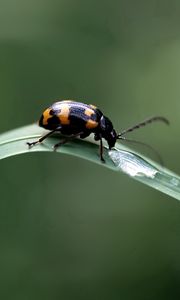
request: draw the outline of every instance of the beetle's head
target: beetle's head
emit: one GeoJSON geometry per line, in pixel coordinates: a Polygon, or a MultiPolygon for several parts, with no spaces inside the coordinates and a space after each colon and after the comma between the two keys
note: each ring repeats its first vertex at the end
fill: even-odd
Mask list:
{"type": "Polygon", "coordinates": [[[106,116],[102,116],[100,122],[100,126],[102,137],[106,140],[108,144],[110,149],[115,145],[117,138],[117,134],[114,128],[113,129],[113,125],[111,121],[106,116]]]}

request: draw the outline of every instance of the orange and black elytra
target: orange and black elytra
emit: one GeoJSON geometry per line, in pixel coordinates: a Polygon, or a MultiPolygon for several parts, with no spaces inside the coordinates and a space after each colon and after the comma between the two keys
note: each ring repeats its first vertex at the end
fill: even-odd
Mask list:
{"type": "Polygon", "coordinates": [[[161,116],[155,116],[147,119],[119,133],[116,132],[110,119],[103,114],[96,106],[78,102],[71,100],[62,100],[54,103],[44,111],[39,121],[39,126],[51,131],[36,141],[27,143],[29,147],[31,147],[41,142],[49,136],[55,132],[60,132],[65,138],[58,143],[54,145],[54,150],[60,146],[77,137],[79,137],[83,139],[87,137],[92,133],[94,134],[94,138],[96,141],[100,141],[100,158],[102,162],[105,162],[103,155],[103,146],[102,139],[106,140],[110,149],[114,147],[117,139],[125,140],[127,139],[123,136],[127,133],[146,125],[155,121],[161,121],[169,125],[169,121],[165,118],[161,116]]]}

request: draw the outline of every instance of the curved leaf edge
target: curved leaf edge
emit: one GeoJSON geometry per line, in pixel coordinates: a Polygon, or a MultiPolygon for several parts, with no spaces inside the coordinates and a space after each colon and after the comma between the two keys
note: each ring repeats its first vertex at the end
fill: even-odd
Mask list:
{"type": "MultiPolygon", "coordinates": [[[[60,153],[64,153],[85,159],[116,171],[121,171],[141,182],[146,184],[176,199],[180,200],[180,177],[169,170],[163,167],[142,155],[119,143],[115,144],[118,145],[113,150],[109,151],[107,146],[104,146],[104,153],[105,163],[101,163],[99,156],[99,145],[95,142],[93,138],[90,137],[84,140],[80,139],[76,139],[58,148],[56,152],[60,153]]],[[[60,135],[58,134],[48,138],[41,144],[36,145],[29,149],[27,142],[38,139],[42,134],[48,133],[35,124],[32,124],[4,133],[0,135],[0,159],[1,159],[20,154],[43,151],[44,152],[53,152],[53,145],[59,141],[60,135]]]]}

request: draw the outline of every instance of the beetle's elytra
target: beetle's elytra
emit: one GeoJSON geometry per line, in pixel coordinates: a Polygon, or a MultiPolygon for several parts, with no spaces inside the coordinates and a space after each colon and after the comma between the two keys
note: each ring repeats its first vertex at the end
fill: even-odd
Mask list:
{"type": "Polygon", "coordinates": [[[88,136],[92,133],[94,134],[94,138],[96,141],[100,141],[100,158],[102,162],[104,162],[103,153],[103,146],[102,139],[104,138],[107,142],[110,149],[114,147],[117,139],[125,139],[124,134],[154,121],[162,121],[167,124],[169,123],[167,119],[163,117],[153,117],[146,120],[142,122],[119,133],[116,132],[110,119],[103,114],[96,106],[82,103],[70,100],[62,100],[54,103],[44,111],[39,121],[39,126],[51,131],[43,136],[38,140],[27,144],[31,147],[38,143],[40,143],[46,138],[55,132],[59,132],[66,137],[58,143],[54,145],[54,150],[61,145],[66,143],[70,140],[77,137],[84,138],[88,136]]]}

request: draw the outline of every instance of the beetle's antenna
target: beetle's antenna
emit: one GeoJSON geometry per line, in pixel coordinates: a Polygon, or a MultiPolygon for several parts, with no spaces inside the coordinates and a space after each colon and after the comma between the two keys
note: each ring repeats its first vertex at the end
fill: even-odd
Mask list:
{"type": "Polygon", "coordinates": [[[141,145],[147,147],[145,148],[149,148],[156,156],[160,164],[163,166],[164,164],[162,157],[160,155],[157,150],[156,150],[151,146],[150,145],[143,142],[131,139],[129,139],[125,137],[121,136],[122,137],[118,138],[124,142],[128,142],[141,145]]]}
{"type": "Polygon", "coordinates": [[[121,137],[127,133],[134,131],[136,129],[138,129],[144,126],[146,126],[146,125],[156,121],[160,121],[165,123],[165,124],[169,125],[169,121],[165,117],[159,116],[155,116],[150,118],[149,118],[135,125],[124,130],[117,135],[117,139],[121,139],[121,137]]]}

